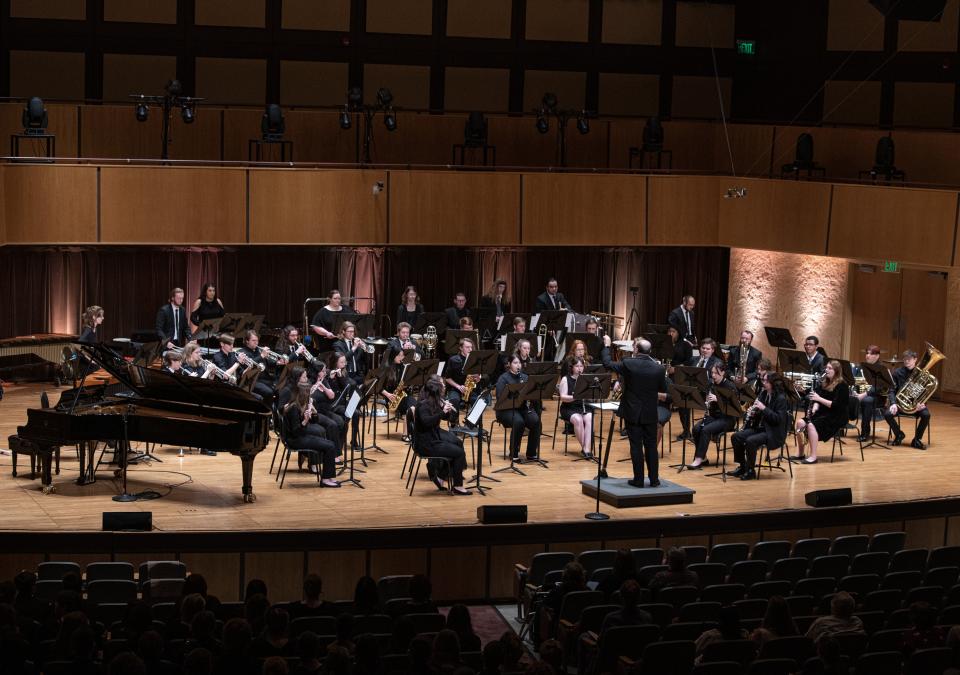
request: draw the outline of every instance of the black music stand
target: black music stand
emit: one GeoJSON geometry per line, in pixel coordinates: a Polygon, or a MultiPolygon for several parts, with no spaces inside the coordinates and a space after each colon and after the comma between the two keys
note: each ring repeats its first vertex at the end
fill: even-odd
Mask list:
{"type": "Polygon", "coordinates": [[[842,376],[851,389],[855,383],[855,375],[854,375],[851,362],[843,359],[835,359],[840,363],[842,376]]]}
{"type": "Polygon", "coordinates": [[[741,383],[734,383],[737,389],[738,394],[741,406],[748,407],[754,402],[757,397],[757,393],[754,389],[753,382],[748,381],[741,383]]]}
{"type": "Polygon", "coordinates": [[[524,333],[509,333],[505,334],[505,346],[502,352],[506,355],[512,355],[515,349],[516,343],[522,340],[528,340],[531,344],[531,357],[536,356],[537,333],[526,332],[524,333]]]}
{"type": "Polygon", "coordinates": [[[471,315],[474,320],[474,325],[478,332],[478,336],[482,343],[490,343],[498,333],[494,308],[486,307],[478,307],[471,309],[471,315]]]}
{"type": "Polygon", "coordinates": [[[671,337],[665,333],[653,332],[647,332],[640,335],[651,343],[651,348],[650,355],[657,360],[670,362],[674,355],[674,346],[671,337]]]}
{"type": "Polygon", "coordinates": [[[246,314],[239,328],[244,332],[250,330],[259,333],[264,321],[265,315],[246,314]]]}
{"type": "MultiPolygon", "coordinates": [[[[497,397],[494,409],[495,411],[508,410],[518,410],[525,401],[520,398],[522,390],[526,383],[522,382],[507,384],[502,391],[497,397]]],[[[510,453],[510,465],[493,471],[494,474],[507,471],[510,471],[526,477],[526,473],[516,467],[512,449],[510,453]]],[[[504,424],[504,433],[508,433],[508,428],[504,424]]]]}
{"type": "Polygon", "coordinates": [[[145,367],[149,367],[158,356],[161,346],[159,341],[147,342],[141,344],[131,364],[145,367]]]}
{"type": "MultiPolygon", "coordinates": [[[[537,331],[541,325],[546,325],[549,336],[554,339],[554,345],[550,360],[555,360],[556,352],[559,347],[559,341],[566,329],[567,318],[570,310],[562,309],[564,310],[545,310],[540,312],[537,319],[537,331]]],[[[545,343],[543,351],[544,355],[548,353],[547,346],[545,343]]]]}
{"type": "Polygon", "coordinates": [[[411,329],[411,333],[423,334],[428,326],[433,326],[438,333],[447,328],[447,318],[445,312],[425,312],[419,315],[411,329]]]}
{"type": "Polygon", "coordinates": [[[220,317],[219,329],[220,333],[226,333],[238,337],[235,333],[248,314],[242,313],[227,313],[222,317],[220,317]]]}
{"type": "Polygon", "coordinates": [[[777,349],[778,353],[776,361],[779,365],[779,350],[783,349],[796,350],[797,345],[790,332],[789,329],[776,327],[764,327],[764,332],[769,345],[777,349]]]}
{"type": "Polygon", "coordinates": [[[192,337],[199,342],[206,341],[219,336],[221,322],[222,324],[223,317],[217,317],[219,318],[210,319],[202,321],[198,327],[196,332],[192,337]]]}
{"type": "Polygon", "coordinates": [[[524,318],[525,326],[528,331],[531,329],[532,318],[532,314],[528,313],[505,313],[497,326],[497,333],[501,334],[513,332],[513,320],[517,317],[524,318]]]}
{"type": "MultiPolygon", "coordinates": [[[[479,375],[481,383],[485,377],[489,383],[477,396],[477,398],[484,397],[489,407],[490,401],[489,393],[495,384],[491,381],[498,366],[497,358],[500,354],[495,350],[484,350],[476,349],[469,355],[463,369],[464,375],[479,375]]],[[[482,415],[478,425],[478,452],[482,451],[482,440],[484,436],[484,431],[482,427],[482,415]]],[[[477,464],[477,471],[479,477],[499,482],[496,478],[482,475],[478,459],[477,464]]],[[[491,435],[487,435],[488,450],[491,442],[491,435]]],[[[469,401],[464,401],[465,405],[469,406],[469,401]]]]}
{"type": "MultiPolygon", "coordinates": [[[[703,391],[699,387],[677,384],[668,384],[668,393],[675,406],[679,409],[687,409],[691,411],[691,418],[693,410],[703,410],[705,406],[703,391]]],[[[686,448],[687,436],[684,435],[682,441],[681,463],[669,466],[669,468],[678,468],[678,473],[682,472],[686,467],[686,448]]],[[[684,370],[699,370],[705,373],[705,369],[698,369],[684,368],[684,370]]],[[[677,367],[677,372],[682,368],[677,367]]]]}
{"type": "Polygon", "coordinates": [[[452,356],[458,353],[458,344],[461,339],[468,338],[473,341],[475,350],[480,349],[478,330],[465,330],[448,328],[445,333],[444,344],[444,350],[447,355],[452,356]]]}
{"type": "Polygon", "coordinates": [[[558,363],[551,361],[529,361],[523,370],[529,375],[549,375],[554,377],[558,377],[558,363]]]}
{"type": "Polygon", "coordinates": [[[698,389],[704,391],[709,387],[707,369],[691,366],[676,366],[674,369],[673,378],[676,384],[686,387],[693,387],[698,389]]]}
{"type": "MultiPolygon", "coordinates": [[[[497,479],[489,476],[485,476],[482,472],[483,458],[483,442],[484,438],[483,421],[483,412],[488,406],[487,396],[490,387],[480,390],[473,407],[468,414],[466,419],[476,425],[477,434],[476,474],[474,477],[474,487],[481,496],[485,496],[485,490],[493,489],[492,487],[483,485],[481,479],[486,479],[495,482],[502,482],[497,479]]],[[[488,448],[490,441],[489,436],[488,439],[488,448]]]]}
{"type": "MultiPolygon", "coordinates": [[[[364,386],[371,387],[372,396],[368,396],[367,400],[372,402],[372,412],[370,416],[372,419],[372,439],[373,445],[368,447],[362,444],[361,447],[361,462],[366,467],[368,461],[377,461],[365,457],[365,450],[375,450],[384,454],[390,454],[377,444],[377,426],[376,403],[377,399],[383,392],[386,382],[389,378],[394,365],[391,363],[383,365],[379,370],[369,372],[368,379],[364,382],[364,386]]],[[[389,429],[389,419],[388,421],[388,431],[389,429]]]]}
{"type": "Polygon", "coordinates": [[[564,338],[564,356],[570,356],[572,343],[577,340],[583,341],[586,345],[587,354],[591,357],[594,362],[600,362],[600,354],[603,348],[603,343],[599,335],[582,332],[572,332],[566,334],[564,338]]]}
{"type": "MultiPolygon", "coordinates": [[[[350,459],[345,461],[339,475],[341,475],[346,472],[347,464],[349,464],[349,476],[340,483],[348,483],[365,490],[361,480],[355,477],[355,472],[362,473],[365,471],[355,468],[356,459],[355,455],[356,445],[350,442],[350,459]]],[[[367,385],[365,389],[359,389],[355,390],[360,397],[354,414],[357,414],[361,407],[365,408],[368,402],[374,394],[378,382],[374,380],[367,385]]],[[[365,425],[361,425],[360,435],[361,455],[360,462],[364,461],[363,453],[365,442],[365,425]]]]}
{"type": "MultiPolygon", "coordinates": [[[[525,400],[529,400],[534,407],[539,409],[537,414],[542,416],[543,408],[543,400],[551,398],[556,388],[558,377],[556,372],[548,374],[533,374],[528,370],[528,378],[521,392],[521,397],[525,400]]],[[[533,460],[526,460],[525,463],[531,461],[546,469],[549,461],[541,459],[539,451],[537,458],[533,460]]],[[[552,362],[546,362],[555,368],[556,364],[552,362]]]]}
{"type": "MultiPolygon", "coordinates": [[[[873,388],[876,393],[876,398],[879,403],[881,389],[884,388],[887,394],[896,386],[888,369],[880,363],[872,364],[863,361],[860,365],[861,371],[869,386],[873,388]]],[[[865,448],[874,447],[889,449],[889,446],[876,440],[877,439],[874,421],[871,419],[871,439],[869,443],[861,445],[861,450],[865,448]]],[[[881,405],[877,407],[882,409],[881,405]]]]}
{"type": "Polygon", "coordinates": [[[360,317],[371,317],[370,325],[372,326],[372,315],[360,315],[355,313],[352,309],[345,308],[338,312],[332,313],[332,318],[331,331],[334,336],[339,336],[342,329],[343,323],[349,321],[354,324],[358,328],[355,332],[355,337],[361,337],[363,334],[361,330],[360,317]]]}
{"type": "MultiPolygon", "coordinates": [[[[589,400],[595,402],[603,402],[610,396],[612,373],[606,373],[582,374],[578,379],[573,393],[574,401],[581,400],[589,400]]],[[[601,406],[599,418],[600,439],[598,449],[589,460],[599,462],[599,458],[603,453],[603,439],[602,435],[603,423],[603,410],[601,406]]],[[[594,443],[595,435],[591,433],[591,447],[594,443]]],[[[587,458],[579,457],[574,461],[579,461],[587,458]]]]}
{"type": "MultiPolygon", "coordinates": [[[[715,387],[713,391],[717,398],[716,403],[720,410],[721,414],[736,418],[738,418],[744,413],[740,403],[739,390],[722,387],[715,387]]],[[[724,443],[723,456],[719,472],[704,474],[707,476],[713,476],[720,475],[724,483],[726,480],[726,474],[725,470],[727,449],[724,443]]]]}
{"type": "Polygon", "coordinates": [[[251,393],[262,371],[255,365],[251,366],[247,367],[238,379],[236,386],[251,393]]]}

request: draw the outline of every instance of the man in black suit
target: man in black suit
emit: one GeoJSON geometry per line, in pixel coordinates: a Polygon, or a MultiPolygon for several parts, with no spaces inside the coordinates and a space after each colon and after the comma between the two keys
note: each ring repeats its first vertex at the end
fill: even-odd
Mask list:
{"type": "Polygon", "coordinates": [[[752,382],[757,379],[757,366],[762,357],[762,353],[751,345],[754,335],[751,331],[745,330],[740,333],[740,340],[738,345],[730,349],[727,362],[727,373],[736,383],[752,382]],[[746,357],[745,367],[741,373],[741,364],[745,353],[746,357]]]}
{"type": "MultiPolygon", "coordinates": [[[[716,356],[717,344],[712,338],[704,338],[701,342],[699,348],[699,356],[691,356],[685,365],[689,367],[705,368],[708,372],[708,376],[713,367],[718,365],[723,369],[724,363],[722,359],[716,356]]],[[[690,409],[683,408],[678,411],[683,431],[677,438],[678,442],[687,439],[691,439],[690,430],[690,409]]]]}
{"type": "Polygon", "coordinates": [[[692,345],[696,345],[696,329],[694,315],[694,310],[696,303],[695,298],[691,295],[684,295],[680,306],[672,310],[668,316],[667,323],[677,329],[680,335],[692,345]]]}
{"type": "Polygon", "coordinates": [[[470,309],[466,307],[466,295],[462,292],[457,292],[454,298],[454,306],[445,309],[447,324],[447,328],[454,329],[459,329],[461,318],[471,316],[470,309]]]}
{"type": "Polygon", "coordinates": [[[610,351],[611,340],[609,336],[604,336],[604,348],[601,353],[601,359],[605,367],[618,373],[623,389],[619,412],[625,422],[630,443],[633,478],[628,483],[635,487],[644,487],[644,460],[649,475],[650,487],[659,487],[659,458],[657,450],[658,402],[666,399],[667,391],[664,368],[650,356],[651,343],[644,339],[637,340],[636,348],[640,353],[634,358],[628,358],[618,363],[611,360],[610,351]]]}
{"type": "Polygon", "coordinates": [[[534,313],[538,313],[544,311],[563,310],[574,311],[564,295],[558,291],[558,282],[555,278],[551,277],[547,283],[545,292],[537,296],[534,305],[534,313]]]}
{"type": "Polygon", "coordinates": [[[187,313],[183,303],[185,294],[182,288],[175,288],[170,291],[169,302],[158,310],[156,320],[156,332],[161,343],[167,350],[176,347],[183,347],[189,339],[190,335],[187,313]]]}
{"type": "Polygon", "coordinates": [[[811,373],[820,374],[824,372],[826,361],[824,355],[819,348],[819,340],[817,336],[812,335],[805,338],[804,343],[804,350],[806,354],[811,373]]]}

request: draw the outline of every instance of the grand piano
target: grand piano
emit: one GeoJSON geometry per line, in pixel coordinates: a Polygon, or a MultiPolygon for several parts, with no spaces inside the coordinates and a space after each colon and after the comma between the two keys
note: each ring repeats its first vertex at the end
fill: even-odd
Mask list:
{"type": "MultiPolygon", "coordinates": [[[[269,442],[270,409],[253,394],[223,382],[176,375],[126,362],[115,350],[103,345],[78,344],[79,351],[116,378],[126,391],[111,395],[104,386],[82,387],[64,392],[58,404],[51,408],[27,409],[27,424],[18,427],[17,435],[9,437],[9,446],[14,452],[34,456],[39,460],[42,490],[46,493],[53,491],[50,461],[57,447],[80,444],[89,448],[96,441],[111,441],[116,444],[118,456],[125,458],[131,442],[139,442],[227,451],[240,458],[242,466],[242,493],[244,502],[253,502],[252,475],[254,459],[269,442]]],[[[93,456],[86,458],[87,469],[81,471],[81,482],[92,480],[93,456]]]]}

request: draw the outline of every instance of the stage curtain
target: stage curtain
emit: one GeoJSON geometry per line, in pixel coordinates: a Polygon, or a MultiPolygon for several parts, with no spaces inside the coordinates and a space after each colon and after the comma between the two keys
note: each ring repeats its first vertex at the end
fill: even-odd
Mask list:
{"type": "MultiPolygon", "coordinates": [[[[630,332],[636,336],[644,322],[664,323],[669,312],[687,292],[697,297],[698,334],[724,339],[729,251],[723,248],[584,248],[562,247],[510,248],[424,247],[352,248],[342,247],[247,247],[237,248],[97,247],[85,248],[0,247],[0,279],[9,301],[0,314],[0,337],[43,332],[77,332],[80,312],[90,303],[105,308],[104,338],[127,336],[134,330],[153,328],[157,309],[166,302],[171,287],[184,287],[189,306],[198,295],[202,282],[214,282],[227,310],[263,314],[268,326],[303,325],[305,298],[325,298],[332,288],[339,288],[345,296],[374,297],[378,315],[390,317],[383,321],[382,333],[391,332],[403,288],[415,285],[427,310],[440,311],[451,305],[454,292],[464,291],[472,307],[497,277],[505,279],[516,311],[528,311],[550,276],[558,277],[560,288],[578,312],[601,311],[628,318],[634,305],[638,311],[630,332]],[[635,301],[629,287],[638,287],[635,301]]],[[[317,301],[307,307],[308,320],[320,305],[317,301]]],[[[358,303],[361,311],[369,310],[365,301],[358,303]]]]}

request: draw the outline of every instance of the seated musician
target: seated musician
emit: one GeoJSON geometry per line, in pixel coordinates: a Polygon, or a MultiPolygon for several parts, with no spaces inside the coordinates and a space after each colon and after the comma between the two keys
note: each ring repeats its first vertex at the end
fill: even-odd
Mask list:
{"type": "Polygon", "coordinates": [[[99,342],[97,334],[97,328],[104,322],[104,310],[99,306],[94,305],[86,308],[81,317],[81,333],[77,342],[88,344],[94,344],[99,342]]]}
{"type": "Polygon", "coordinates": [[[677,328],[671,326],[667,329],[667,333],[670,337],[673,345],[673,355],[671,359],[670,367],[668,367],[668,374],[672,374],[674,366],[686,366],[692,358],[692,347],[688,341],[682,339],[677,328]]]}
{"type": "Polygon", "coordinates": [[[352,428],[351,443],[355,448],[360,448],[359,439],[360,428],[362,424],[359,407],[355,410],[351,419],[347,420],[346,415],[346,410],[353,392],[358,391],[363,379],[358,383],[354,380],[349,371],[347,355],[335,351],[328,361],[329,367],[329,374],[326,383],[334,392],[339,403],[335,408],[336,412],[343,417],[352,428]]]}
{"type": "Polygon", "coordinates": [[[571,359],[579,359],[583,361],[585,366],[591,364],[594,359],[588,354],[586,343],[578,339],[571,342],[570,352],[561,364],[561,377],[566,376],[570,371],[571,359]]]}
{"type": "MultiPolygon", "coordinates": [[[[874,412],[877,408],[882,406],[882,399],[874,386],[870,386],[867,390],[854,395],[859,402],[860,408],[860,435],[857,440],[862,443],[869,442],[873,434],[873,422],[874,412]]],[[[880,361],[880,350],[878,345],[870,345],[866,347],[864,359],[866,363],[873,365],[880,361]]],[[[854,365],[853,370],[855,376],[862,376],[862,367],[854,365]]]]}
{"type": "MultiPolygon", "coordinates": [[[[397,335],[389,340],[383,356],[383,363],[392,365],[391,373],[382,393],[391,404],[396,404],[397,399],[396,390],[401,382],[407,352],[412,350],[416,357],[422,353],[419,347],[409,340],[411,325],[402,321],[397,327],[397,335]]],[[[412,404],[411,396],[406,396],[400,402],[396,409],[396,416],[406,418],[408,411],[412,404]]],[[[408,420],[408,433],[401,437],[405,442],[409,440],[412,429],[412,421],[408,420]]]]}
{"type": "Polygon", "coordinates": [[[596,318],[592,316],[587,318],[584,327],[584,331],[588,334],[595,335],[599,335],[599,326],[598,322],[596,318]]]}
{"type": "MultiPolygon", "coordinates": [[[[723,414],[718,402],[718,396],[713,390],[705,397],[707,409],[703,418],[698,422],[693,431],[693,437],[696,449],[693,462],[686,467],[694,471],[710,464],[706,457],[712,438],[716,435],[734,429],[736,418],[723,414]]],[[[723,388],[735,391],[736,387],[730,380],[726,379],[724,364],[718,359],[709,369],[709,375],[711,383],[711,389],[723,388]]]]}
{"type": "Polygon", "coordinates": [[[469,338],[460,338],[458,345],[458,352],[448,360],[444,370],[444,381],[446,385],[447,398],[451,403],[456,413],[453,424],[457,425],[459,417],[459,411],[463,404],[469,409],[479,394],[476,387],[480,379],[480,375],[468,375],[463,371],[467,361],[474,348],[473,340],[469,338]],[[473,381],[473,390],[468,400],[464,402],[464,396],[468,379],[473,381]]]}
{"type": "Polygon", "coordinates": [[[822,348],[819,347],[819,340],[817,336],[812,335],[805,338],[804,343],[804,350],[811,373],[821,374],[825,371],[826,361],[822,348]]]}
{"type": "Polygon", "coordinates": [[[213,363],[220,369],[229,375],[236,377],[241,369],[241,365],[234,350],[234,337],[225,333],[219,336],[218,340],[220,348],[212,357],[213,363]]]}
{"type": "Polygon", "coordinates": [[[315,358],[300,341],[300,333],[298,328],[292,325],[287,325],[282,330],[282,338],[280,343],[277,347],[276,352],[283,355],[287,360],[287,362],[302,361],[311,365],[315,358]]]}
{"type": "MultiPolygon", "coordinates": [[[[312,386],[312,397],[318,423],[325,429],[327,438],[334,441],[337,446],[337,454],[339,455],[345,441],[347,428],[346,419],[343,413],[345,409],[345,404],[341,406],[337,400],[338,393],[334,388],[331,379],[331,368],[325,362],[320,368],[315,381],[312,386]]],[[[330,355],[330,360],[335,363],[339,355],[335,352],[330,355]]]]}
{"type": "Polygon", "coordinates": [[[585,367],[585,360],[581,357],[573,355],[568,357],[569,365],[569,374],[561,377],[558,387],[560,403],[559,415],[564,420],[572,424],[575,435],[581,446],[581,455],[588,459],[592,458],[593,416],[592,409],[587,408],[585,399],[575,400],[573,396],[577,382],[585,367]]]}
{"type": "Polygon", "coordinates": [[[161,370],[173,374],[182,375],[182,363],[183,357],[181,353],[173,350],[167,350],[163,352],[162,359],[163,364],[161,370]]]}
{"type": "Polygon", "coordinates": [[[849,388],[843,377],[840,362],[831,359],[824,367],[823,378],[806,397],[810,404],[806,414],[803,419],[798,420],[796,427],[798,448],[799,455],[795,458],[807,464],[817,464],[817,452],[819,443],[827,441],[844,428],[848,420],[849,388]],[[810,455],[804,458],[806,439],[810,444],[810,455]]]}
{"type": "Polygon", "coordinates": [[[268,349],[259,346],[259,335],[253,330],[247,330],[244,335],[244,345],[235,352],[244,372],[248,368],[255,367],[260,370],[261,374],[255,383],[253,389],[253,393],[259,396],[264,400],[268,400],[274,396],[274,388],[270,377],[266,372],[266,361],[264,356],[268,349]]]}
{"type": "Polygon", "coordinates": [[[466,307],[467,299],[464,292],[458,291],[454,297],[454,305],[445,309],[447,323],[447,327],[452,328],[458,327],[462,318],[470,318],[470,309],[466,307]]]}
{"type": "Polygon", "coordinates": [[[894,435],[892,445],[899,445],[904,440],[905,436],[896,418],[897,414],[919,418],[914,438],[911,443],[911,447],[922,450],[926,448],[922,440],[928,426],[930,418],[930,411],[925,403],[920,403],[914,413],[908,413],[900,410],[896,402],[896,395],[908,380],[917,365],[918,357],[917,353],[911,350],[907,350],[902,353],[903,365],[894,370],[892,374],[895,386],[889,395],[890,406],[884,411],[884,417],[894,435]]]}
{"type": "Polygon", "coordinates": [[[754,383],[755,385],[755,393],[759,393],[759,389],[756,388],[758,383],[762,385],[762,378],[767,374],[773,372],[773,366],[771,360],[765,357],[760,359],[757,365],[757,377],[754,383]]]}
{"type": "Polygon", "coordinates": [[[336,454],[340,452],[336,450],[342,434],[340,426],[327,415],[317,411],[317,401],[326,397],[326,392],[320,390],[323,385],[323,379],[326,375],[325,368],[321,369],[317,382],[311,384],[309,372],[300,364],[290,367],[289,376],[277,396],[277,405],[282,410],[295,398],[299,387],[306,385],[309,389],[313,409],[312,418],[314,422],[315,432],[319,431],[325,439],[329,440],[334,446],[336,454]]]}
{"type": "Polygon", "coordinates": [[[414,447],[417,453],[424,456],[449,458],[451,475],[446,474],[447,463],[440,460],[429,460],[427,466],[430,478],[440,490],[445,490],[441,480],[451,481],[453,486],[452,490],[455,495],[468,496],[472,493],[463,487],[463,472],[467,465],[463,441],[451,432],[441,428],[440,424],[445,418],[449,423],[457,413],[452,402],[445,400],[443,382],[439,375],[433,374],[427,380],[420,392],[414,413],[414,447]]]}
{"type": "Polygon", "coordinates": [[[736,383],[753,382],[757,377],[757,365],[762,357],[762,353],[751,344],[755,334],[748,330],[743,330],[740,335],[739,344],[730,349],[727,361],[727,373],[736,383]]]}
{"type": "MultiPolygon", "coordinates": [[[[691,356],[685,365],[689,367],[706,368],[708,371],[708,379],[711,370],[714,366],[719,364],[721,367],[725,367],[722,359],[716,356],[717,344],[712,338],[707,337],[702,340],[699,345],[699,356],[691,356]]],[[[678,412],[682,428],[682,432],[677,438],[677,440],[690,439],[690,409],[686,408],[681,408],[678,412]]]]}
{"type": "Polygon", "coordinates": [[[182,372],[190,376],[205,379],[212,379],[214,375],[214,363],[208,362],[204,366],[200,347],[197,343],[192,341],[184,348],[183,355],[183,359],[182,372]]]}
{"type": "MultiPolygon", "coordinates": [[[[496,414],[497,421],[505,427],[511,429],[510,444],[511,457],[513,461],[519,461],[520,446],[524,429],[528,430],[528,440],[526,454],[528,460],[538,460],[541,431],[541,417],[528,400],[522,404],[520,408],[499,410],[496,414]]],[[[505,388],[511,384],[526,382],[528,377],[522,370],[522,362],[520,356],[514,353],[507,362],[507,370],[499,378],[496,385],[497,398],[501,399],[505,394],[505,388]]]]}
{"type": "Polygon", "coordinates": [[[459,330],[475,330],[475,326],[472,317],[468,316],[464,316],[459,321],[459,330]]]}
{"type": "Polygon", "coordinates": [[[526,333],[526,321],[524,317],[516,316],[512,322],[512,333],[526,333]]]}
{"type": "Polygon", "coordinates": [[[326,395],[318,400],[318,410],[335,419],[342,432],[344,444],[346,440],[346,433],[348,421],[345,414],[349,396],[354,387],[348,376],[346,366],[346,358],[342,353],[334,352],[328,357],[326,373],[323,383],[327,390],[333,396],[326,395]]]}
{"type": "Polygon", "coordinates": [[[343,354],[346,360],[346,372],[352,382],[358,387],[362,384],[367,368],[367,358],[366,343],[360,338],[356,336],[356,325],[349,321],[344,321],[341,326],[339,337],[333,344],[334,351],[343,354]]]}
{"type": "MultiPolygon", "coordinates": [[[[326,437],[322,428],[312,422],[314,408],[311,396],[311,388],[309,384],[298,384],[293,398],[283,407],[283,415],[287,446],[294,450],[313,450],[319,457],[322,467],[321,474],[321,486],[335,488],[340,487],[340,483],[334,479],[336,472],[336,445],[326,437]]],[[[312,461],[310,467],[311,471],[316,471],[316,466],[312,461]]]]}
{"type": "Polygon", "coordinates": [[[789,421],[789,405],[784,388],[784,379],[773,373],[767,373],[757,378],[761,385],[761,390],[753,404],[747,409],[743,428],[732,435],[731,441],[734,451],[734,459],[739,465],[737,469],[726,473],[727,475],[745,480],[756,478],[755,464],[758,449],[764,445],[770,450],[782,447],[786,441],[789,421]]]}
{"type": "Polygon", "coordinates": [[[516,341],[513,354],[519,358],[523,369],[526,370],[527,365],[533,360],[531,353],[532,351],[532,346],[530,341],[526,339],[516,341]]]}

